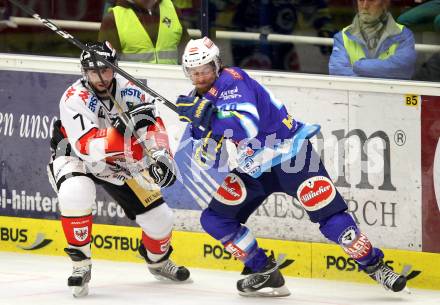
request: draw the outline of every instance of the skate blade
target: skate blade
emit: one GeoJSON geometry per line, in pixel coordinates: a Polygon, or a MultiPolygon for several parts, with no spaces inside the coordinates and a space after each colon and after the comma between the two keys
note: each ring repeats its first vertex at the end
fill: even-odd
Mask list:
{"type": "Polygon", "coordinates": [[[282,286],[277,288],[267,287],[261,289],[257,291],[253,291],[245,292],[239,291],[239,295],[246,297],[285,297],[290,295],[291,294],[289,289],[284,285],[282,286]]]}
{"type": "Polygon", "coordinates": [[[187,279],[183,281],[176,280],[160,275],[153,275],[156,279],[162,282],[165,282],[179,284],[193,283],[193,281],[190,276],[188,279],[187,279]]]}
{"type": "Polygon", "coordinates": [[[72,286],[72,293],[75,298],[79,298],[87,296],[89,292],[88,284],[87,283],[83,285],[85,286],[72,286]]]}

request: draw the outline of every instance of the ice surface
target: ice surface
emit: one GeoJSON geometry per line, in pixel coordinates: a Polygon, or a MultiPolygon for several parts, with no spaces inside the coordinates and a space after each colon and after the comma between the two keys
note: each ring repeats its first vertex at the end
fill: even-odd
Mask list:
{"type": "Polygon", "coordinates": [[[440,291],[411,289],[411,294],[389,292],[377,285],[359,284],[333,281],[295,278],[287,278],[287,284],[292,293],[289,297],[281,298],[248,298],[239,296],[234,285],[241,276],[236,272],[217,271],[202,269],[191,269],[193,282],[182,284],[166,283],[157,281],[148,271],[145,264],[128,263],[100,260],[93,260],[92,277],[89,296],[81,299],[73,298],[67,285],[67,278],[71,271],[71,263],[67,257],[59,257],[0,252],[0,305],[40,304],[44,305],[87,304],[118,305],[122,304],[137,305],[154,305],[158,304],[169,305],[210,305],[223,304],[227,305],[244,304],[283,304],[296,305],[300,304],[327,305],[360,305],[367,304],[376,305],[411,304],[436,305],[440,304],[440,291]]]}

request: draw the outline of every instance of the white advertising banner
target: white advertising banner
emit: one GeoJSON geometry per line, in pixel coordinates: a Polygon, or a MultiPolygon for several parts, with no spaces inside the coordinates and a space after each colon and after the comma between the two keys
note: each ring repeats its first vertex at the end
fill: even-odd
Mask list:
{"type": "MultiPolygon", "coordinates": [[[[440,87],[422,83],[342,78],[283,73],[251,72],[251,75],[264,84],[279,100],[283,101],[295,119],[304,122],[321,124],[321,131],[314,139],[315,148],[320,152],[328,171],[336,186],[348,203],[349,211],[361,228],[377,246],[421,251],[422,247],[422,227],[421,136],[421,95],[440,95],[440,87]]],[[[248,221],[256,236],[279,239],[313,241],[326,241],[319,231],[318,225],[310,222],[306,213],[293,198],[281,193],[275,193],[265,201],[248,221]]],[[[174,194],[174,198],[165,197],[176,212],[175,230],[201,231],[199,217],[202,209],[206,207],[221,181],[200,172],[200,179],[193,179],[174,194]]],[[[0,54],[0,70],[30,72],[39,75],[30,75],[32,90],[46,89],[47,80],[52,81],[51,74],[64,74],[65,79],[60,79],[60,93],[49,91],[55,96],[60,96],[73,74],[80,75],[77,60],[27,56],[16,57],[0,54]]],[[[121,63],[121,67],[135,77],[148,80],[148,86],[173,102],[179,94],[187,94],[192,88],[191,83],[185,79],[179,67],[121,63]]],[[[178,121],[176,114],[164,107],[160,107],[170,136],[172,149],[176,150],[186,125],[178,121]]],[[[109,201],[98,203],[96,215],[101,222],[118,223],[119,214],[110,220],[109,201]]],[[[8,207],[8,193],[14,186],[14,181],[10,179],[4,183],[5,194],[2,203],[6,211],[8,207]]],[[[25,79],[20,73],[4,72],[6,78],[25,79]]],[[[31,192],[39,192],[44,182],[39,182],[30,190],[25,190],[27,194],[31,192]]],[[[17,144],[21,140],[5,134],[3,138],[17,144]]],[[[15,112],[6,108],[2,121],[15,112]]],[[[29,106],[17,112],[28,113],[29,106]]],[[[10,94],[23,94],[27,93],[16,90],[10,94]]],[[[38,214],[32,212],[24,217],[33,217],[38,214]]],[[[3,173],[7,170],[8,158],[5,162],[3,173]]],[[[48,144],[44,143],[44,155],[48,144]]],[[[47,182],[42,174],[40,180],[47,182]]],[[[15,215],[13,211],[4,215],[15,215]]],[[[51,218],[56,218],[55,210],[51,218]]],[[[54,99],[54,105],[59,101],[54,99]]]]}
{"type": "MultiPolygon", "coordinates": [[[[380,93],[360,91],[307,88],[295,86],[293,81],[291,86],[266,85],[286,106],[295,119],[309,123],[321,124],[321,133],[314,139],[315,149],[322,151],[322,157],[329,173],[338,189],[347,201],[350,213],[369,237],[377,246],[404,249],[420,250],[422,243],[420,148],[420,107],[406,105],[406,95],[401,93],[380,93]]],[[[302,207],[290,196],[279,192],[270,196],[249,220],[248,224],[257,236],[291,240],[326,241],[319,231],[319,225],[311,223],[302,207]]],[[[176,224],[178,229],[193,230],[197,231],[201,230],[198,218],[201,211],[191,211],[182,209],[176,210],[179,220],[176,224]]],[[[176,140],[185,128],[176,121],[175,114],[167,112],[166,121],[176,140]]],[[[199,196],[193,193],[202,208],[209,203],[208,196],[199,196]]],[[[154,85],[159,92],[171,92],[160,81],[154,85]]],[[[174,92],[175,96],[187,92],[185,88],[182,92],[174,92]]],[[[181,85],[180,79],[176,85],[181,85]]]]}

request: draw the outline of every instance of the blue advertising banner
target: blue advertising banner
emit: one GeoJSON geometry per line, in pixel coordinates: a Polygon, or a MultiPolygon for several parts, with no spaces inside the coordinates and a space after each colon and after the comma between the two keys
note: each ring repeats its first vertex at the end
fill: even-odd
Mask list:
{"type": "MultiPolygon", "coordinates": [[[[80,77],[79,75],[65,75],[45,73],[6,71],[0,71],[0,99],[1,103],[0,116],[0,215],[34,218],[58,219],[59,215],[57,196],[48,182],[46,167],[50,157],[50,149],[49,145],[52,124],[59,117],[59,99],[70,84],[80,77]]],[[[167,189],[163,190],[163,195],[169,206],[176,209],[195,210],[200,210],[207,205],[226,173],[216,174],[214,170],[206,172],[198,170],[191,159],[192,147],[188,129],[182,138],[180,148],[175,156],[182,179],[167,189]]],[[[107,224],[130,225],[136,225],[133,221],[127,219],[123,211],[107,193],[97,186],[97,198],[96,205],[93,210],[94,222],[107,224]]]]}

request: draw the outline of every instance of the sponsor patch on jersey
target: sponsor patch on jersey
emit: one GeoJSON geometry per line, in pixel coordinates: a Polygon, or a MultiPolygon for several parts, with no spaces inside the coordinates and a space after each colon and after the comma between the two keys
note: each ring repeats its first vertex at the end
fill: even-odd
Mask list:
{"type": "Polygon", "coordinates": [[[243,202],[247,196],[247,192],[244,183],[240,177],[235,174],[230,173],[225,179],[214,195],[215,199],[227,205],[237,205],[243,202]]]}
{"type": "Polygon", "coordinates": [[[243,78],[238,72],[231,68],[224,68],[223,70],[230,74],[234,79],[237,79],[242,80],[243,78]]]}
{"type": "Polygon", "coordinates": [[[248,254],[236,245],[235,245],[231,242],[230,242],[225,245],[225,250],[233,255],[235,258],[240,259],[245,259],[248,254]]]}
{"type": "Polygon", "coordinates": [[[343,249],[350,257],[356,260],[362,259],[366,257],[371,252],[372,248],[371,242],[369,240],[363,233],[356,234],[354,227],[350,227],[344,231],[339,239],[343,249]]]}
{"type": "Polygon", "coordinates": [[[86,240],[89,234],[88,232],[89,232],[87,225],[86,227],[73,228],[74,236],[77,241],[82,242],[86,240]]]}
{"type": "Polygon", "coordinates": [[[237,85],[235,88],[228,90],[222,91],[220,94],[219,99],[225,100],[225,101],[230,99],[241,98],[242,96],[239,92],[237,85]]]}
{"type": "Polygon", "coordinates": [[[125,88],[125,89],[121,91],[121,97],[123,98],[127,96],[131,96],[135,97],[139,99],[141,99],[141,93],[138,89],[132,88],[125,88]]]}
{"type": "Polygon", "coordinates": [[[74,87],[70,87],[67,91],[65,97],[65,102],[72,96],[73,96],[76,90],[74,87]]]}
{"type": "Polygon", "coordinates": [[[207,92],[214,97],[217,97],[218,91],[215,87],[213,87],[207,92]]]}
{"type": "Polygon", "coordinates": [[[98,100],[96,96],[92,96],[89,102],[88,107],[91,111],[95,112],[96,111],[96,107],[98,103],[98,100]]]}
{"type": "Polygon", "coordinates": [[[78,95],[82,100],[84,103],[85,104],[86,104],[91,94],[90,93],[88,90],[82,90],[78,95]]]}
{"type": "Polygon", "coordinates": [[[297,196],[299,200],[303,206],[307,211],[315,211],[320,209],[328,205],[334,198],[336,194],[335,188],[331,180],[326,177],[322,176],[316,176],[308,179],[302,183],[299,187],[297,192],[297,196]]]}

